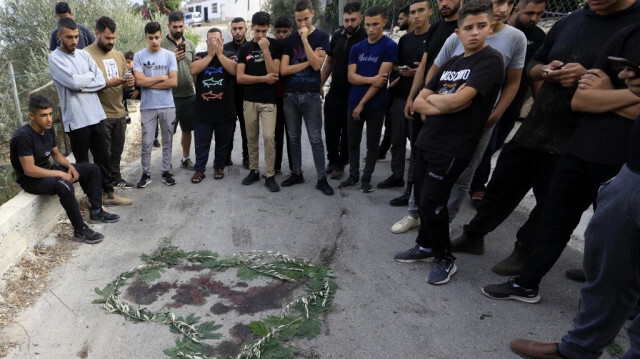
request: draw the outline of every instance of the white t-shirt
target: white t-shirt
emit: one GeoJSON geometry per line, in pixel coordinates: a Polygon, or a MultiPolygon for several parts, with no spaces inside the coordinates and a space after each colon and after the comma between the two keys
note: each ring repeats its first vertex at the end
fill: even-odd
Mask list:
{"type": "MultiPolygon", "coordinates": [[[[150,77],[164,75],[169,75],[170,72],[178,70],[175,54],[165,49],[161,48],[158,52],[152,53],[147,48],[137,52],[134,56],[134,71],[142,72],[146,77],[150,77]]],[[[175,107],[172,93],[172,89],[164,89],[164,90],[142,87],[141,104],[140,109],[143,110],[169,108],[175,107]]]]}

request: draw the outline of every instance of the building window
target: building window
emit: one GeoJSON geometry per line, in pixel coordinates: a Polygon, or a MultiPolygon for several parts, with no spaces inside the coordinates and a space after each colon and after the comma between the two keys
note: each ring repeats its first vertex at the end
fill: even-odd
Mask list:
{"type": "Polygon", "coordinates": [[[201,12],[201,6],[197,5],[199,6],[196,6],[196,12],[201,12]]]}
{"type": "Polygon", "coordinates": [[[193,7],[189,7],[188,10],[189,12],[193,12],[193,7]]]}
{"type": "Polygon", "coordinates": [[[218,12],[218,5],[219,4],[215,3],[211,5],[212,14],[217,14],[218,12]]]}

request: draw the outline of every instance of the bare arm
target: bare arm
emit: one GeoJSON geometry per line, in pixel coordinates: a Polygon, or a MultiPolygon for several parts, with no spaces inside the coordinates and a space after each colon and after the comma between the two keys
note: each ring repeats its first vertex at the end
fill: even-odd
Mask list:
{"type": "MultiPolygon", "coordinates": [[[[414,110],[419,113],[424,115],[440,115],[444,113],[427,101],[428,96],[436,95],[433,91],[429,89],[423,89],[418,95],[415,100],[414,106],[414,110]]],[[[423,121],[424,117],[423,115],[423,121]]]]}
{"type": "Polygon", "coordinates": [[[311,66],[314,71],[320,71],[322,67],[324,60],[324,56],[319,56],[312,48],[308,41],[308,37],[306,35],[302,35],[301,37],[309,65],[311,66]]]}
{"type": "Polygon", "coordinates": [[[469,106],[474,97],[477,95],[477,91],[471,87],[466,86],[452,94],[435,94],[427,97],[425,100],[435,107],[444,114],[459,112],[469,106]]]}
{"type": "Polygon", "coordinates": [[[237,82],[240,84],[249,85],[253,84],[262,83],[272,84],[278,81],[278,73],[269,73],[263,76],[259,76],[249,75],[245,73],[246,65],[240,62],[237,66],[237,72],[236,74],[237,78],[237,82]]]}
{"type": "Polygon", "coordinates": [[[218,54],[218,58],[220,62],[224,68],[230,75],[235,76],[237,71],[237,63],[233,60],[227,57],[221,52],[218,54]]]}
{"type": "Polygon", "coordinates": [[[56,146],[52,148],[52,157],[56,163],[63,167],[68,168],[68,172],[47,169],[35,165],[34,156],[19,156],[19,160],[27,177],[37,178],[58,177],[73,182],[78,179],[77,172],[64,156],[61,154],[56,146]],[[75,177],[71,174],[75,174],[75,177]]]}
{"type": "Polygon", "coordinates": [[[206,56],[198,60],[192,62],[189,68],[191,76],[196,76],[200,74],[201,72],[205,70],[209,63],[213,60],[214,56],[211,54],[207,54],[206,56]]]}
{"type": "Polygon", "coordinates": [[[309,62],[307,61],[300,63],[292,65],[289,64],[290,60],[290,55],[282,55],[282,58],[280,62],[280,75],[285,76],[295,74],[303,70],[309,66],[309,62]]]}
{"type": "Polygon", "coordinates": [[[326,55],[326,59],[322,68],[321,75],[321,88],[325,83],[332,71],[333,61],[332,57],[326,55]]]}
{"type": "Polygon", "coordinates": [[[520,84],[523,69],[511,69],[506,72],[505,82],[499,99],[487,122],[486,127],[489,128],[493,126],[498,122],[517,94],[520,84]]]}
{"type": "Polygon", "coordinates": [[[162,81],[150,87],[154,89],[164,90],[165,89],[169,89],[177,87],[178,83],[178,75],[177,71],[170,71],[169,76],[168,74],[168,79],[162,81]]]}
{"type": "Polygon", "coordinates": [[[592,69],[579,80],[578,88],[571,102],[572,110],[590,113],[598,113],[615,112],[628,109],[620,113],[628,115],[633,110],[633,106],[640,103],[640,99],[626,89],[614,89],[611,80],[604,71],[597,69],[592,69]]]}
{"type": "Polygon", "coordinates": [[[413,115],[414,111],[413,107],[414,105],[414,100],[422,87],[424,86],[425,70],[428,54],[424,52],[421,60],[416,70],[415,76],[414,76],[410,92],[405,107],[405,117],[409,119],[413,119],[413,115]]]}
{"type": "Polygon", "coordinates": [[[169,77],[166,75],[154,76],[150,77],[146,77],[143,72],[138,71],[134,71],[134,75],[136,83],[139,87],[150,87],[155,85],[163,81],[169,77]]]}
{"type": "MultiPolygon", "coordinates": [[[[376,93],[380,90],[381,87],[373,86],[369,86],[369,88],[363,97],[360,101],[359,105],[364,106],[370,99],[374,97],[376,93]]],[[[378,75],[381,76],[388,76],[389,72],[391,71],[393,64],[392,62],[383,62],[380,67],[378,75]]]]}

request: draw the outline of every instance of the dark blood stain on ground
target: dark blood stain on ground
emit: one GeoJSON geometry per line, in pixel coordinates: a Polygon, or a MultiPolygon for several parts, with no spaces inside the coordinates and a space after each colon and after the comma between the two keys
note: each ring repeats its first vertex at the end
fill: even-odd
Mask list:
{"type": "Polygon", "coordinates": [[[210,311],[214,314],[218,315],[226,313],[233,309],[232,307],[225,305],[221,303],[216,303],[211,307],[210,311]]]}
{"type": "Polygon", "coordinates": [[[249,286],[246,282],[239,282],[234,286],[237,287],[245,288],[249,286]]]}
{"type": "Polygon", "coordinates": [[[245,345],[254,339],[258,339],[253,334],[248,326],[240,323],[231,328],[229,332],[233,339],[234,340],[228,340],[222,341],[218,346],[208,346],[205,352],[206,355],[212,357],[217,356],[230,357],[234,357],[241,353],[245,345]]]}
{"type": "Polygon", "coordinates": [[[175,269],[181,272],[199,272],[205,269],[202,265],[198,264],[194,265],[181,265],[173,267],[175,269]]]}
{"type": "Polygon", "coordinates": [[[175,287],[175,285],[168,282],[159,282],[151,286],[150,286],[139,277],[126,289],[126,298],[137,304],[146,305],[151,304],[157,300],[159,296],[166,294],[171,288],[175,287]]]}
{"type": "MultiPolygon", "coordinates": [[[[278,282],[259,287],[253,287],[243,291],[235,290],[228,286],[218,281],[212,281],[210,275],[203,275],[199,277],[193,278],[186,284],[182,284],[177,287],[176,294],[171,298],[175,301],[167,305],[170,307],[178,308],[184,305],[191,305],[200,306],[206,303],[206,298],[213,294],[217,295],[221,299],[227,300],[232,308],[236,310],[239,314],[252,314],[270,309],[277,309],[281,307],[283,299],[287,298],[294,289],[303,283],[294,283],[278,282]]],[[[216,307],[215,309],[224,309],[221,307],[216,307]]],[[[211,310],[214,310],[215,305],[211,310]]]]}

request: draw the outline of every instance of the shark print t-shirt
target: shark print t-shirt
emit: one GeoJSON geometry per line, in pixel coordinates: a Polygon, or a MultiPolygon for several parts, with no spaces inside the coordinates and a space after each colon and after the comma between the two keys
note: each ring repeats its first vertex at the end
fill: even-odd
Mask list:
{"type": "MultiPolygon", "coordinates": [[[[234,92],[234,77],[229,74],[224,68],[216,56],[208,65],[197,77],[195,85],[196,89],[196,104],[197,114],[195,121],[201,123],[209,124],[235,121],[234,92]]],[[[193,61],[199,60],[207,56],[207,52],[200,52],[195,55],[193,61]]],[[[225,56],[229,57],[233,56],[233,52],[224,51],[225,56]]]]}
{"type": "Polygon", "coordinates": [[[425,88],[434,92],[436,96],[456,93],[462,85],[475,89],[477,92],[470,105],[457,112],[438,115],[427,115],[422,129],[416,141],[416,146],[424,150],[449,157],[453,157],[465,160],[470,160],[476,148],[483,129],[490,114],[501,88],[504,76],[503,61],[502,55],[489,45],[476,53],[466,57],[462,54],[453,57],[444,63],[425,88]]]}
{"type": "Polygon", "coordinates": [[[45,130],[44,134],[39,134],[28,124],[22,126],[15,132],[10,141],[10,159],[16,175],[16,181],[19,183],[27,178],[21,163],[18,157],[25,156],[33,156],[34,164],[39,167],[51,169],[50,157],[52,148],[57,146],[54,133],[52,129],[45,130]]]}
{"type": "MultiPolygon", "coordinates": [[[[253,41],[249,41],[240,48],[238,55],[238,64],[245,64],[245,74],[253,76],[263,76],[267,74],[266,65],[263,52],[258,44],[253,41]]],[[[276,104],[276,83],[270,85],[264,82],[248,85],[243,85],[243,99],[250,102],[276,104]]],[[[269,47],[269,51],[273,60],[277,60],[281,59],[282,47],[281,43],[274,39],[268,38],[270,43],[269,47]]]]}
{"type": "MultiPolygon", "coordinates": [[[[152,53],[147,48],[137,52],[134,56],[134,71],[142,72],[147,77],[166,75],[173,71],[178,72],[177,60],[174,53],[162,48],[157,52],[152,53]]],[[[172,89],[164,89],[164,90],[141,87],[141,103],[140,110],[146,110],[167,108],[171,108],[175,107],[172,93],[172,89]]]]}

